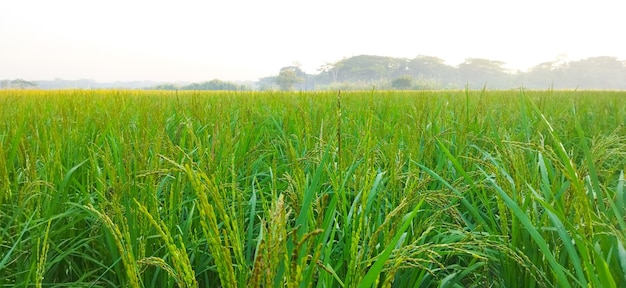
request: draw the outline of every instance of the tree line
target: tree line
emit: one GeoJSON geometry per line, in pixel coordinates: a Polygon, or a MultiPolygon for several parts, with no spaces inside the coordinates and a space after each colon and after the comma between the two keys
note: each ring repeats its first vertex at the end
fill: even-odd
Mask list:
{"type": "Polygon", "coordinates": [[[149,81],[138,81],[102,83],[90,79],[66,80],[58,78],[50,81],[45,80],[39,81],[27,81],[22,79],[8,80],[0,80],[0,89],[137,89],[160,90],[250,90],[252,85],[241,85],[216,79],[198,83],[173,84],[171,83],[157,83],[149,81]]]}
{"type": "Polygon", "coordinates": [[[338,89],[345,90],[382,89],[415,90],[448,89],[462,89],[466,87],[473,89],[508,89],[524,87],[530,89],[593,89],[626,90],[626,62],[615,57],[607,56],[592,57],[574,61],[559,59],[538,64],[527,71],[512,71],[506,68],[505,62],[479,58],[469,58],[459,65],[454,66],[446,64],[444,60],[438,57],[421,55],[411,59],[369,55],[359,55],[323,65],[313,74],[306,73],[297,65],[282,67],[277,75],[262,78],[257,81],[238,84],[216,79],[204,82],[176,84],[145,81],[102,83],[87,79],[75,80],[54,79],[53,81],[27,81],[22,79],[8,80],[0,80],[0,89],[62,89],[66,88],[81,89],[115,89],[120,88],[166,90],[318,90],[338,89]]]}
{"type": "Polygon", "coordinates": [[[22,79],[18,79],[10,80],[6,79],[0,81],[0,89],[28,89],[37,88],[38,84],[34,82],[27,81],[22,79]]]}
{"type": "Polygon", "coordinates": [[[610,56],[592,57],[576,61],[557,60],[539,64],[526,71],[509,71],[505,62],[479,58],[469,58],[457,66],[446,65],[442,58],[420,55],[413,59],[366,55],[361,55],[344,59],[335,63],[331,63],[321,66],[317,74],[307,74],[297,66],[288,66],[281,69],[278,75],[260,79],[257,84],[259,89],[302,90],[322,90],[331,88],[352,89],[368,89],[374,86],[381,89],[459,89],[467,87],[471,89],[480,89],[484,87],[491,89],[507,89],[523,87],[531,89],[602,89],[621,90],[626,89],[626,62],[610,56]]]}
{"type": "Polygon", "coordinates": [[[250,88],[245,85],[241,85],[216,79],[212,80],[198,83],[193,83],[185,85],[165,84],[158,85],[148,89],[159,90],[212,90],[216,91],[225,90],[249,90],[250,88]]]}

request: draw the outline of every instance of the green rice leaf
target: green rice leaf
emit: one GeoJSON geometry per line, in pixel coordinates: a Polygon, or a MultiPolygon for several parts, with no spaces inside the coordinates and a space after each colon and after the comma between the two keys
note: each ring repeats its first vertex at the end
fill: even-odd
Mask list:
{"type": "Polygon", "coordinates": [[[547,259],[549,264],[552,268],[552,271],[556,277],[557,283],[559,287],[571,287],[571,286],[564,272],[565,268],[558,263],[546,241],[541,235],[528,217],[500,186],[496,183],[492,177],[480,167],[477,167],[494,188],[500,197],[504,200],[506,204],[511,210],[539,247],[541,251],[547,259]]]}

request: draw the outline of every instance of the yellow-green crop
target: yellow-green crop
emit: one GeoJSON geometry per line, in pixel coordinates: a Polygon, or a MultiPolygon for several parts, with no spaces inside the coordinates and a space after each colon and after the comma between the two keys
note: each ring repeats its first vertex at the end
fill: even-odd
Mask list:
{"type": "Polygon", "coordinates": [[[285,93],[265,92],[54,91],[0,90],[0,286],[5,287],[390,287],[626,287],[626,197],[624,191],[626,156],[626,92],[603,91],[481,91],[409,92],[390,91],[336,92],[285,93]]]}

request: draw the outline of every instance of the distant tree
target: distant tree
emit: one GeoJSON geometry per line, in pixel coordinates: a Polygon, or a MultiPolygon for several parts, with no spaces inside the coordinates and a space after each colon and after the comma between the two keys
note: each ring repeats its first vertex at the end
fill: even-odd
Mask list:
{"type": "Polygon", "coordinates": [[[242,87],[236,84],[219,80],[215,79],[207,82],[203,82],[197,85],[197,90],[240,90],[244,87],[242,87]]]}
{"type": "Polygon", "coordinates": [[[344,81],[358,82],[379,81],[392,78],[395,74],[405,74],[406,66],[406,61],[403,59],[388,57],[369,55],[361,55],[342,60],[335,64],[336,73],[338,74],[337,80],[341,82],[344,81]]]}
{"type": "Polygon", "coordinates": [[[389,83],[396,79],[407,75],[413,77],[414,86],[418,78],[427,82],[424,87],[433,88],[433,85],[442,86],[442,85],[449,86],[456,80],[456,68],[445,64],[444,60],[436,57],[419,55],[414,59],[388,57],[371,55],[361,55],[343,59],[335,63],[327,63],[318,68],[319,74],[313,77],[316,84],[326,87],[335,87],[338,85],[343,85],[343,87],[359,87],[355,89],[362,89],[385,83],[389,83]],[[339,83],[351,82],[351,85],[344,85],[339,83]]]}
{"type": "Polygon", "coordinates": [[[268,77],[264,77],[259,79],[256,84],[259,90],[264,90],[262,91],[269,90],[275,90],[276,82],[276,76],[270,76],[268,77]]]}
{"type": "Polygon", "coordinates": [[[161,90],[245,90],[246,86],[214,79],[214,80],[197,83],[193,83],[179,87],[178,85],[170,84],[163,84],[155,86],[148,89],[161,90]]]}
{"type": "Polygon", "coordinates": [[[565,73],[569,85],[589,89],[625,89],[626,85],[625,81],[626,77],[626,67],[623,62],[618,60],[616,57],[602,56],[598,57],[592,57],[568,63],[565,73]]]}
{"type": "Polygon", "coordinates": [[[626,64],[615,57],[603,56],[592,57],[576,61],[567,61],[564,59],[559,59],[549,62],[545,62],[531,68],[528,72],[523,75],[523,79],[526,87],[544,89],[548,87],[553,87],[559,89],[565,88],[598,89],[626,89],[626,64]]]}
{"type": "Polygon", "coordinates": [[[391,85],[393,89],[402,90],[407,90],[412,88],[413,84],[414,81],[412,77],[407,75],[405,75],[395,79],[391,82],[391,85]]]}
{"type": "Polygon", "coordinates": [[[460,64],[458,68],[460,80],[467,83],[474,88],[479,88],[488,83],[490,87],[501,88],[506,87],[509,76],[504,68],[503,69],[504,62],[479,58],[467,58],[464,63],[460,64]]]}
{"type": "Polygon", "coordinates": [[[415,58],[410,60],[407,65],[408,67],[407,74],[413,75],[414,77],[435,78],[441,79],[448,78],[453,78],[455,75],[455,68],[451,66],[445,64],[443,59],[436,57],[430,56],[420,55],[415,58]]]}
{"type": "Polygon", "coordinates": [[[479,89],[486,85],[490,88],[503,89],[522,87],[545,89],[551,87],[559,89],[570,88],[626,89],[626,62],[613,57],[594,57],[572,62],[560,55],[555,61],[542,63],[532,68],[528,72],[510,71],[504,67],[505,62],[479,58],[469,58],[456,67],[445,64],[444,60],[436,57],[420,55],[413,59],[387,57],[371,55],[360,55],[341,60],[335,63],[327,63],[318,68],[318,75],[307,75],[296,66],[284,67],[278,76],[260,78],[257,84],[260,89],[273,89],[277,86],[284,91],[296,88],[313,89],[317,88],[328,89],[368,89],[373,86],[407,90],[406,75],[413,79],[410,89],[430,89],[463,88],[467,83],[471,89],[479,89]]]}
{"type": "Polygon", "coordinates": [[[245,86],[223,81],[216,79],[212,80],[198,83],[193,83],[179,87],[178,85],[170,84],[163,84],[152,87],[151,89],[164,90],[179,90],[177,89],[184,90],[241,90],[245,89],[245,86]]]}
{"type": "Polygon", "coordinates": [[[37,87],[37,84],[32,82],[27,81],[22,79],[16,79],[12,81],[11,81],[9,85],[12,88],[22,89],[33,88],[37,87]]]}
{"type": "Polygon", "coordinates": [[[176,90],[180,88],[176,85],[172,84],[160,84],[162,85],[158,85],[151,88],[153,90],[176,90]]]}
{"type": "Polygon", "coordinates": [[[558,85],[562,85],[562,79],[564,68],[563,64],[556,61],[550,61],[541,63],[531,68],[521,77],[524,86],[528,88],[544,89],[558,85]]]}
{"type": "Polygon", "coordinates": [[[337,81],[338,73],[340,66],[341,68],[341,64],[342,63],[339,62],[335,63],[327,63],[323,65],[317,70],[321,73],[318,74],[319,78],[323,79],[327,78],[326,81],[322,80],[322,82],[331,83],[336,83],[337,81]]]}
{"type": "Polygon", "coordinates": [[[0,87],[1,89],[5,89],[9,88],[9,80],[5,80],[7,79],[3,80],[0,83],[0,87]]]}
{"type": "Polygon", "coordinates": [[[281,90],[286,91],[293,90],[295,84],[301,83],[305,80],[306,74],[298,67],[294,66],[282,67],[279,74],[275,79],[276,84],[278,85],[281,90]]]}

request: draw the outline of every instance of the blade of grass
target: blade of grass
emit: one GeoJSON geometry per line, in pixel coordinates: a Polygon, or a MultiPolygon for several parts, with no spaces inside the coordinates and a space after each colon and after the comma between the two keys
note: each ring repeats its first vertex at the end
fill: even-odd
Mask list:
{"type": "Polygon", "coordinates": [[[248,240],[246,252],[246,257],[249,263],[253,263],[253,259],[252,250],[255,241],[253,238],[254,225],[256,214],[256,205],[257,201],[255,184],[257,183],[256,177],[254,177],[252,183],[252,191],[249,202],[250,212],[249,211],[248,223],[247,240],[248,240]]]}
{"type": "MultiPolygon", "coordinates": [[[[462,204],[471,214],[479,225],[490,232],[491,232],[490,227],[480,214],[480,213],[474,205],[469,202],[461,192],[440,176],[435,172],[427,167],[413,160],[410,161],[415,164],[419,167],[437,180],[453,192],[459,197],[462,204]]],[[[465,221],[469,229],[474,229],[476,224],[469,222],[465,221]]]]}
{"type": "Polygon", "coordinates": [[[385,263],[393,251],[399,243],[400,239],[412,223],[413,217],[414,219],[423,204],[425,200],[423,198],[416,206],[409,216],[404,220],[403,224],[399,230],[397,230],[394,236],[383,252],[379,255],[376,261],[372,265],[361,281],[358,285],[359,288],[372,287],[376,282],[383,268],[385,263]]]}
{"type": "Polygon", "coordinates": [[[11,247],[6,253],[3,258],[0,262],[0,271],[2,271],[5,266],[9,261],[10,260],[13,253],[16,249],[19,244],[21,244],[21,241],[25,234],[29,231],[29,227],[32,220],[35,215],[35,213],[33,213],[28,220],[24,223],[24,227],[15,242],[11,247]]]}
{"type": "MultiPolygon", "coordinates": [[[[544,201],[540,196],[532,187],[528,185],[528,188],[532,191],[535,196],[535,201],[539,202],[544,208],[555,228],[567,252],[571,262],[575,269],[576,274],[578,283],[582,287],[586,287],[588,286],[583,269],[580,258],[574,246],[571,238],[568,234],[567,230],[560,219],[566,219],[566,217],[560,213],[559,213],[549,204],[544,201]]],[[[585,244],[579,243],[580,246],[585,244]]]]}
{"type": "Polygon", "coordinates": [[[524,228],[526,229],[532,238],[537,244],[548,261],[549,265],[552,267],[552,271],[556,277],[557,283],[559,287],[571,287],[571,286],[564,272],[565,269],[558,263],[554,256],[545,239],[541,235],[526,214],[520,208],[498,184],[494,180],[488,173],[484,171],[481,167],[477,166],[483,175],[494,188],[498,194],[505,202],[519,220],[524,228]]]}
{"type": "Polygon", "coordinates": [[[602,212],[607,210],[604,204],[604,199],[603,190],[600,189],[600,182],[598,178],[597,171],[588,145],[583,131],[577,117],[575,112],[573,116],[575,126],[585,158],[588,168],[589,172],[589,176],[591,179],[592,192],[591,193],[597,197],[597,204],[602,212]]]}

